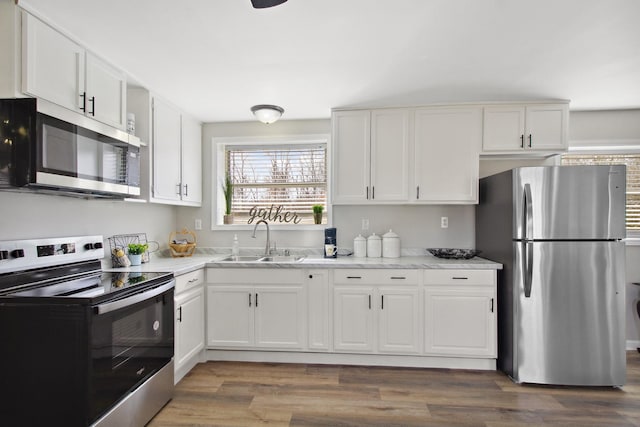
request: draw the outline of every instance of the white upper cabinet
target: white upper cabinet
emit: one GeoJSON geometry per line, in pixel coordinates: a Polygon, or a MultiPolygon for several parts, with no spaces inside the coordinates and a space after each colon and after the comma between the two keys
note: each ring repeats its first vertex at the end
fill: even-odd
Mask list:
{"type": "Polygon", "coordinates": [[[182,200],[187,203],[192,203],[199,206],[202,201],[202,127],[199,122],[188,116],[182,114],[182,166],[181,170],[182,176],[182,200]]]}
{"type": "Polygon", "coordinates": [[[370,200],[374,202],[385,201],[408,201],[408,174],[402,172],[408,170],[409,154],[409,115],[408,110],[394,110],[374,110],[371,114],[372,119],[371,128],[371,161],[370,200]]]}
{"type": "Polygon", "coordinates": [[[202,192],[201,127],[200,123],[185,115],[176,107],[155,96],[153,100],[152,174],[152,202],[191,206],[201,206],[202,192]]]}
{"type": "Polygon", "coordinates": [[[22,15],[22,31],[23,37],[22,92],[46,100],[120,129],[125,129],[126,111],[126,79],[124,73],[101,60],[65,36],[25,11],[22,15]]]}
{"type": "Polygon", "coordinates": [[[479,153],[481,148],[482,120],[481,107],[452,107],[450,108],[423,108],[415,110],[414,117],[413,188],[411,196],[413,202],[424,203],[455,204],[478,203],[479,153]]]}
{"type": "Polygon", "coordinates": [[[483,154],[502,154],[547,152],[551,153],[566,151],[568,144],[568,127],[569,107],[568,103],[559,103],[555,104],[506,105],[498,106],[488,106],[484,108],[483,154]]]}
{"type": "Polygon", "coordinates": [[[180,202],[181,196],[181,112],[175,107],[157,98],[153,98],[153,107],[153,198],[159,201],[180,202]]]}
{"type": "Polygon", "coordinates": [[[334,204],[353,204],[366,203],[368,199],[368,191],[370,172],[370,127],[371,115],[369,111],[342,111],[334,112],[332,117],[333,137],[333,189],[332,196],[334,204]]]}
{"type": "Polygon", "coordinates": [[[85,56],[86,72],[86,100],[87,104],[86,113],[97,120],[121,129],[125,129],[126,125],[126,78],[124,73],[91,54],[88,51],[85,56]]]}
{"type": "Polygon", "coordinates": [[[409,159],[409,112],[403,109],[341,111],[333,113],[333,133],[334,149],[333,168],[334,172],[333,187],[333,203],[338,204],[372,204],[408,201],[408,177],[406,173],[409,159]]]}

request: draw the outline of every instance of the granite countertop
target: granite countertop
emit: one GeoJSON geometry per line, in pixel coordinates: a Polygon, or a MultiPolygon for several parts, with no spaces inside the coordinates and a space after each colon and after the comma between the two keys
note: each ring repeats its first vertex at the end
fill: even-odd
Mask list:
{"type": "Polygon", "coordinates": [[[416,256],[405,256],[398,258],[355,258],[351,256],[341,256],[335,259],[312,255],[306,256],[302,261],[292,262],[261,262],[257,261],[241,262],[220,261],[228,256],[228,254],[197,254],[191,257],[173,258],[152,255],[149,263],[123,268],[110,268],[110,260],[105,260],[106,265],[102,265],[105,271],[158,272],[172,272],[177,276],[206,267],[217,268],[330,268],[342,269],[351,268],[396,269],[492,269],[497,270],[502,269],[502,264],[478,257],[467,260],[457,260],[441,259],[430,255],[416,256]]]}

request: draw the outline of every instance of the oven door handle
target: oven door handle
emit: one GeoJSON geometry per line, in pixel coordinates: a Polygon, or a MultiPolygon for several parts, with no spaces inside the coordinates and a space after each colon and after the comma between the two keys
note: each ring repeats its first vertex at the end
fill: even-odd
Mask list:
{"type": "Polygon", "coordinates": [[[117,310],[154,297],[174,288],[175,284],[175,280],[171,280],[170,282],[141,293],[133,295],[129,297],[95,306],[97,314],[103,314],[117,310]]]}

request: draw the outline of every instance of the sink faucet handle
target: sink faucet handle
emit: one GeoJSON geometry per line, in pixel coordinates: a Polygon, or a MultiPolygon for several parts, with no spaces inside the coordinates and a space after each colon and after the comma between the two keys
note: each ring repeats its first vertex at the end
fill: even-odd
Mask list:
{"type": "Polygon", "coordinates": [[[290,256],[290,251],[289,249],[285,249],[284,252],[284,256],[290,256]]]}
{"type": "Polygon", "coordinates": [[[269,250],[269,254],[277,254],[277,246],[276,241],[274,241],[272,242],[272,246],[269,250]]]}

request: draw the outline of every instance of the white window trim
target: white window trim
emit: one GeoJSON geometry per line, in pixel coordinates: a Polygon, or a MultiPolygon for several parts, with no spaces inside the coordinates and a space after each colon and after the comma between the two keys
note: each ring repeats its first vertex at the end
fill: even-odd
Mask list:
{"type": "Polygon", "coordinates": [[[299,135],[232,137],[212,137],[212,163],[215,167],[211,175],[212,194],[211,213],[211,230],[239,230],[253,230],[255,224],[222,224],[225,203],[221,185],[224,180],[225,164],[225,149],[228,144],[236,146],[243,145],[256,146],[263,145],[267,146],[271,145],[304,144],[326,144],[327,150],[327,187],[326,191],[327,197],[326,210],[327,224],[315,224],[300,225],[269,223],[270,227],[279,230],[290,231],[320,230],[332,226],[332,208],[330,204],[331,196],[331,139],[329,134],[303,134],[299,135]]]}

